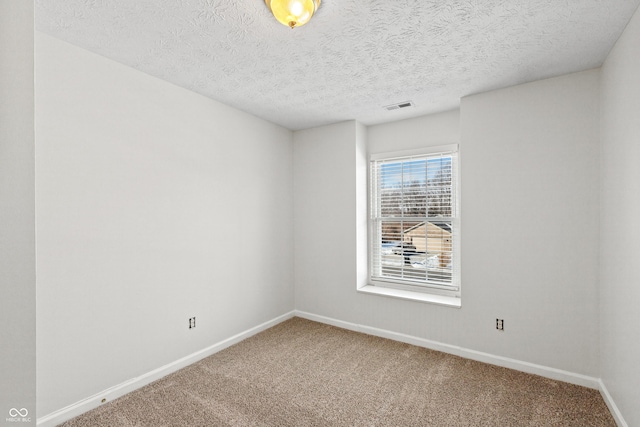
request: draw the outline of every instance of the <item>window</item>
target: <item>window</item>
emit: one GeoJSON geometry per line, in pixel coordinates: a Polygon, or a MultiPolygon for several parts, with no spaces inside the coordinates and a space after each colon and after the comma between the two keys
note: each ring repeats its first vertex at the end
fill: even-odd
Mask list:
{"type": "Polygon", "coordinates": [[[389,288],[458,297],[460,293],[459,266],[460,262],[457,145],[433,147],[423,150],[372,155],[370,163],[369,272],[371,285],[389,288]]]}

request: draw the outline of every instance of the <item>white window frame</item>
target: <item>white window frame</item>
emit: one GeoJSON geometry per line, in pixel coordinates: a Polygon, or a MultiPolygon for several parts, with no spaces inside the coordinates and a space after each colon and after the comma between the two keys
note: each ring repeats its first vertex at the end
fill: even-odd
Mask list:
{"type": "MultiPolygon", "coordinates": [[[[460,190],[459,153],[457,144],[426,147],[422,149],[371,154],[369,160],[368,201],[368,285],[358,289],[364,292],[446,305],[460,307],[461,288],[460,277],[460,190]],[[408,160],[440,156],[452,156],[452,216],[445,220],[451,221],[452,237],[452,276],[450,284],[435,283],[427,280],[415,282],[410,280],[397,279],[374,274],[374,247],[380,241],[377,226],[379,220],[374,217],[378,209],[374,204],[378,199],[378,189],[374,175],[374,163],[378,161],[408,160]]],[[[376,268],[381,268],[379,262],[376,268]]],[[[425,216],[425,223],[429,217],[425,216]]]]}

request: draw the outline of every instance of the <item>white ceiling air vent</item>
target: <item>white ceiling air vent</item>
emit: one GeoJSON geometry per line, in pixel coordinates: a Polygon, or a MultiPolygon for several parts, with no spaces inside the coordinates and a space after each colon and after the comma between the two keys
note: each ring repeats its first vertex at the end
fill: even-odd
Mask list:
{"type": "Polygon", "coordinates": [[[389,111],[412,107],[413,107],[413,105],[412,101],[405,101],[400,103],[389,105],[382,108],[384,108],[389,111]]]}

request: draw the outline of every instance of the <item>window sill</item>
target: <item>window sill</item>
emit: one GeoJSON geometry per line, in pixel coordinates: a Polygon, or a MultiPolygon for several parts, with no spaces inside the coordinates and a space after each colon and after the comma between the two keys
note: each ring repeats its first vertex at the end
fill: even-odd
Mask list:
{"type": "Polygon", "coordinates": [[[370,285],[366,285],[356,290],[359,292],[390,297],[439,305],[442,305],[455,308],[461,308],[461,299],[457,297],[446,296],[412,291],[396,289],[370,285]]]}

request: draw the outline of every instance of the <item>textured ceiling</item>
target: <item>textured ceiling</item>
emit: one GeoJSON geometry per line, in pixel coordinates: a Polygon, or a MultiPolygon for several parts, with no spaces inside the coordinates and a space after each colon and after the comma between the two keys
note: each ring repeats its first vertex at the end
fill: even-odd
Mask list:
{"type": "Polygon", "coordinates": [[[292,30],[278,23],[261,0],[36,0],[36,26],[38,30],[175,84],[294,130],[354,119],[368,125],[458,108],[460,98],[470,94],[596,67],[601,64],[639,4],[637,0],[324,0],[314,18],[305,26],[292,30]],[[415,107],[388,112],[383,106],[411,100],[415,107]]]}

